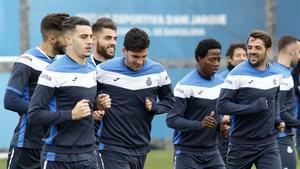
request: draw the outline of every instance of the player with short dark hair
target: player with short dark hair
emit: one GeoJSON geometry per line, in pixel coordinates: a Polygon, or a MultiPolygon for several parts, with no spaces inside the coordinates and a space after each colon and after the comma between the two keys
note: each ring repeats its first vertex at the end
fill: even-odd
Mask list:
{"type": "Polygon", "coordinates": [[[246,53],[247,51],[246,44],[242,43],[232,43],[227,50],[226,55],[227,61],[228,63],[226,69],[219,73],[223,78],[227,78],[226,77],[231,70],[239,64],[246,60],[247,59],[247,55],[246,53]]]}
{"type": "Polygon", "coordinates": [[[133,28],[126,33],[122,50],[125,57],[114,58],[103,63],[97,66],[98,92],[110,95],[111,101],[111,108],[106,109],[106,113],[103,119],[103,125],[98,132],[100,140],[99,147],[104,163],[104,168],[109,169],[143,169],[146,155],[149,151],[151,124],[154,115],[168,112],[174,106],[174,99],[169,76],[163,66],[158,63],[148,59],[148,49],[150,44],[150,40],[147,34],[143,29],[133,28]]]}
{"type": "Polygon", "coordinates": [[[300,42],[294,37],[289,35],[285,35],[280,38],[278,42],[278,48],[279,54],[277,62],[273,65],[278,68],[281,72],[283,76],[280,85],[280,112],[281,118],[285,123],[286,127],[284,131],[280,131],[277,135],[277,139],[281,156],[282,168],[296,169],[297,162],[295,153],[293,149],[294,143],[293,138],[294,134],[292,130],[292,127],[300,128],[300,122],[295,117],[295,101],[294,82],[291,73],[292,67],[296,65],[300,57],[300,42]]]}
{"type": "Polygon", "coordinates": [[[40,29],[43,40],[40,45],[25,52],[17,59],[13,67],[4,98],[4,107],[7,109],[18,113],[19,117],[19,121],[14,133],[11,143],[7,163],[8,168],[13,169],[29,169],[40,168],[40,156],[43,143],[42,144],[42,139],[46,132],[45,128],[39,125],[35,126],[28,125],[27,116],[29,101],[30,101],[36,86],[38,78],[42,71],[50,64],[54,61],[56,55],[65,53],[65,45],[62,32],[62,23],[69,15],[65,13],[53,13],[45,16],[41,22],[40,29]]]}
{"type": "MultiPolygon", "coordinates": [[[[92,63],[95,67],[99,64],[105,62],[105,61],[113,58],[115,54],[116,47],[117,33],[117,27],[116,23],[109,18],[107,18],[103,17],[103,18],[96,19],[98,20],[92,25],[92,30],[94,38],[93,41],[94,45],[94,49],[92,54],[91,55],[88,59],[88,61],[92,63]]],[[[101,93],[98,96],[100,104],[103,110],[104,109],[110,108],[111,104],[111,100],[109,96],[109,95],[101,93]]],[[[97,120],[94,122],[95,128],[96,144],[99,144],[98,132],[99,128],[103,125],[103,120],[99,121],[97,120]]],[[[101,153],[99,153],[99,165],[103,167],[103,161],[101,157],[101,153]]],[[[99,116],[103,116],[105,114],[103,114],[99,116]]]]}
{"type": "Polygon", "coordinates": [[[96,72],[94,66],[87,61],[93,45],[92,40],[93,39],[92,30],[89,21],[83,18],[74,16],[68,18],[63,24],[64,37],[66,42],[66,54],[54,62],[40,75],[37,86],[31,101],[28,115],[29,123],[33,125],[41,125],[50,127],[48,133],[45,137],[45,142],[42,154],[42,168],[48,169],[79,168],[84,168],[99,169],[96,156],[97,154],[95,147],[94,127],[92,114],[94,109],[94,102],[96,95],[96,72]]]}
{"type": "Polygon", "coordinates": [[[265,31],[252,31],[249,36],[247,42],[247,52],[248,60],[242,63],[231,71],[228,75],[222,87],[217,106],[217,113],[230,115],[234,118],[231,122],[231,126],[229,138],[229,148],[227,156],[226,167],[230,169],[245,168],[250,168],[254,163],[257,169],[277,169],[281,168],[281,161],[278,146],[275,135],[276,133],[276,127],[284,128],[284,124],[280,122],[279,109],[277,108],[279,96],[278,96],[280,81],[282,76],[280,71],[267,62],[267,57],[271,52],[271,47],[272,43],[271,38],[265,31]]]}
{"type": "Polygon", "coordinates": [[[117,27],[116,23],[109,18],[100,18],[92,25],[92,29],[94,37],[94,46],[95,44],[94,50],[92,56],[90,56],[94,59],[92,60],[95,64],[96,65],[114,57],[116,48],[117,32],[117,27]]]}
{"type": "Polygon", "coordinates": [[[225,169],[225,166],[217,146],[218,144],[219,116],[216,112],[216,104],[223,81],[222,77],[215,74],[219,67],[221,56],[221,44],[214,39],[205,39],[199,42],[195,52],[195,56],[198,66],[184,77],[176,86],[174,90],[175,98],[175,105],[172,110],[168,112],[167,121],[167,125],[175,130],[173,140],[174,147],[175,151],[174,156],[174,168],[177,169],[200,168],[225,169]]]}

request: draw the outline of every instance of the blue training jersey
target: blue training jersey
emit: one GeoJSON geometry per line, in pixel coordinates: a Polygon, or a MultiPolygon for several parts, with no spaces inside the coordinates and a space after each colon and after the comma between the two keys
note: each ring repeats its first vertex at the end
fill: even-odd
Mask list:
{"type": "Polygon", "coordinates": [[[124,57],[119,57],[105,62],[97,66],[98,92],[109,94],[112,101],[111,108],[107,109],[98,133],[100,139],[99,150],[110,150],[117,151],[121,153],[134,155],[141,154],[145,154],[149,151],[148,146],[150,141],[151,123],[154,115],[168,112],[174,106],[174,97],[172,92],[170,79],[165,69],[160,64],[149,59],[146,60],[140,71],[133,71],[124,65],[124,57]],[[146,98],[150,98],[153,102],[152,111],[148,112],[145,107],[145,102],[146,98]]]}
{"type": "Polygon", "coordinates": [[[275,127],[280,120],[279,111],[279,94],[278,96],[280,82],[282,77],[281,72],[269,63],[264,71],[258,70],[252,66],[250,62],[247,60],[236,67],[230,72],[224,82],[217,105],[217,113],[224,114],[234,115],[231,119],[230,143],[235,144],[253,144],[268,143],[275,140],[275,127]]]}
{"type": "Polygon", "coordinates": [[[88,99],[89,101],[91,110],[93,110],[93,105],[96,95],[96,72],[94,66],[87,61],[85,65],[78,64],[65,54],[64,56],[57,60],[52,64],[40,75],[36,89],[30,103],[29,114],[29,123],[35,125],[41,125],[50,127],[49,131],[44,140],[45,145],[43,150],[47,153],[46,160],[52,161],[61,160],[57,158],[59,154],[72,154],[89,153],[95,151],[95,146],[94,127],[92,115],[86,117],[79,120],[72,120],[72,114],[71,112],[77,103],[83,99],[88,99]]]}
{"type": "MultiPolygon", "coordinates": [[[[292,127],[295,127],[300,128],[300,121],[297,120],[296,116],[296,112],[294,104],[295,104],[295,99],[294,82],[291,73],[292,69],[283,65],[279,63],[274,63],[273,65],[282,73],[283,77],[280,84],[280,114],[281,120],[285,121],[286,128],[284,136],[293,136],[292,127]]],[[[282,133],[278,133],[278,137],[283,137],[282,133]]]]}
{"type": "Polygon", "coordinates": [[[225,79],[229,73],[231,71],[227,68],[225,69],[218,74],[219,75],[225,79]]]}
{"type": "Polygon", "coordinates": [[[218,113],[216,111],[216,104],[221,88],[223,82],[223,78],[216,74],[209,79],[205,79],[198,73],[197,69],[194,69],[183,78],[176,86],[174,90],[175,100],[175,105],[173,109],[169,112],[167,118],[167,122],[168,126],[175,129],[173,140],[174,147],[177,153],[183,151],[193,151],[191,152],[200,151],[208,151],[217,150],[218,138],[217,140],[218,129],[217,125],[213,128],[208,129],[206,128],[202,128],[201,121],[213,111],[215,112],[214,116],[218,124],[220,120],[218,113]]]}
{"type": "Polygon", "coordinates": [[[45,134],[46,130],[43,126],[33,125],[35,126],[28,125],[27,118],[28,106],[36,86],[38,78],[41,73],[47,66],[53,62],[53,59],[49,57],[38,47],[31,49],[27,51],[18,58],[15,63],[13,67],[9,81],[7,86],[5,95],[4,100],[4,105],[6,109],[17,112],[19,115],[19,121],[14,131],[14,134],[11,143],[11,147],[16,147],[23,148],[21,147],[36,149],[41,149],[43,144],[42,143],[42,139],[45,134]]]}

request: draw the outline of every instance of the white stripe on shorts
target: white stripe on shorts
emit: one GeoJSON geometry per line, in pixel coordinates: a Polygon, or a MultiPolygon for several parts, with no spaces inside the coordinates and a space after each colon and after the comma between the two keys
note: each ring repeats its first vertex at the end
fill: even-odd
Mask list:
{"type": "Polygon", "coordinates": [[[13,147],[12,152],[9,163],[8,168],[9,169],[10,169],[11,163],[14,156],[14,149],[13,147]]]}

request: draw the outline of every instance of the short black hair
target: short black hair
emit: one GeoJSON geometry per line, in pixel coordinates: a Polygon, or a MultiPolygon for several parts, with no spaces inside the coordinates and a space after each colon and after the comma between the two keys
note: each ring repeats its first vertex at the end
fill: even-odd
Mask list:
{"type": "Polygon", "coordinates": [[[132,28],[126,33],[123,45],[124,45],[125,49],[129,51],[138,52],[145,49],[149,47],[150,43],[150,40],[148,35],[144,30],[137,28],[132,28]]]}
{"type": "Polygon", "coordinates": [[[235,43],[232,43],[229,47],[226,53],[226,57],[232,58],[234,54],[235,49],[240,48],[245,50],[246,52],[247,50],[246,44],[238,42],[235,43]]]}
{"type": "Polygon", "coordinates": [[[250,33],[247,40],[247,45],[249,42],[250,37],[257,39],[259,39],[263,41],[264,43],[264,45],[266,49],[271,47],[272,45],[272,40],[270,35],[266,32],[262,30],[254,30],[251,32],[250,33]]]}
{"type": "Polygon", "coordinates": [[[221,45],[217,40],[210,38],[206,39],[205,39],[199,42],[196,48],[195,53],[195,58],[198,62],[198,57],[204,58],[207,54],[208,50],[213,49],[220,49],[221,51],[221,45]]]}
{"type": "Polygon", "coordinates": [[[67,31],[73,31],[77,25],[83,25],[90,26],[90,24],[88,20],[84,18],[76,16],[72,16],[68,18],[63,22],[63,32],[65,33],[67,31]]]}
{"type": "Polygon", "coordinates": [[[103,17],[103,18],[96,19],[98,20],[92,25],[92,29],[93,33],[98,33],[96,32],[102,31],[103,28],[106,28],[111,29],[115,31],[117,31],[117,26],[116,24],[112,19],[103,17]]]}
{"type": "Polygon", "coordinates": [[[279,52],[289,45],[293,43],[295,43],[299,41],[298,39],[290,35],[285,35],[281,37],[278,42],[278,50],[279,52]]]}
{"type": "Polygon", "coordinates": [[[47,38],[48,33],[52,31],[61,32],[63,31],[63,27],[62,25],[65,20],[69,17],[69,14],[65,13],[53,13],[49,14],[44,17],[43,18],[40,25],[40,31],[42,35],[43,40],[46,40],[47,38]]]}

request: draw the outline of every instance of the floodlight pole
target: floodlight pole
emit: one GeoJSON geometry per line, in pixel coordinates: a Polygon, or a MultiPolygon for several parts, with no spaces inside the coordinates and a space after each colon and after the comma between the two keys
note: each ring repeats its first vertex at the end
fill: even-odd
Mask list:
{"type": "Polygon", "coordinates": [[[28,12],[29,11],[28,0],[19,0],[20,8],[20,38],[21,42],[20,47],[22,53],[29,49],[29,35],[28,12]]]}
{"type": "MultiPolygon", "coordinates": [[[[272,39],[272,44],[273,55],[270,56],[273,56],[277,53],[276,43],[277,41],[275,34],[276,30],[276,18],[275,10],[276,4],[275,0],[265,0],[266,5],[265,3],[266,20],[266,31],[268,32],[272,39]]],[[[272,59],[274,59],[273,57],[272,59]]]]}

